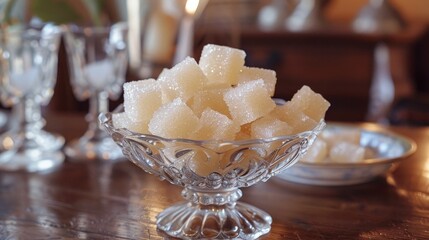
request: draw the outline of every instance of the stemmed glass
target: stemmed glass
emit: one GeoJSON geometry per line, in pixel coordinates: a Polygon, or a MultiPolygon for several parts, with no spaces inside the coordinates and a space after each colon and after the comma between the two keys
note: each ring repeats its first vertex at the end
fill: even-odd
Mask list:
{"type": "Polygon", "coordinates": [[[69,26],[65,32],[65,40],[68,59],[71,82],[75,96],[81,101],[89,99],[89,112],[86,118],[89,124],[88,128],[84,135],[68,144],[65,149],[65,153],[74,161],[85,160],[116,160],[124,158],[121,151],[108,136],[105,132],[100,129],[97,119],[99,113],[109,111],[109,99],[117,99],[120,95],[122,91],[122,86],[125,80],[126,67],[127,63],[126,42],[127,26],[123,23],[118,23],[109,27],[87,27],[69,26]]]}
{"type": "Polygon", "coordinates": [[[13,107],[12,112],[14,116],[10,117],[15,121],[10,130],[0,136],[0,169],[7,170],[41,171],[55,168],[63,162],[64,156],[60,150],[64,143],[64,137],[43,130],[45,123],[41,113],[41,105],[48,104],[53,94],[53,88],[56,82],[56,78],[59,44],[61,33],[58,27],[51,25],[47,25],[40,30],[16,26],[0,30],[0,92],[1,100],[4,105],[13,107]]]}
{"type": "MultiPolygon", "coordinates": [[[[242,195],[241,187],[248,187],[261,181],[266,181],[271,177],[294,164],[305,152],[325,125],[323,120],[312,130],[294,135],[275,137],[267,139],[256,139],[237,141],[219,141],[215,140],[199,141],[187,139],[168,139],[148,134],[139,134],[123,128],[118,129],[113,126],[112,113],[102,113],[99,118],[102,125],[120,147],[127,158],[145,171],[173,184],[183,187],[182,195],[187,201],[172,206],[166,209],[157,216],[157,227],[169,235],[177,238],[194,239],[255,239],[271,230],[272,218],[268,213],[251,205],[237,201],[242,195]]],[[[118,108],[118,112],[124,109],[118,108]]]]}

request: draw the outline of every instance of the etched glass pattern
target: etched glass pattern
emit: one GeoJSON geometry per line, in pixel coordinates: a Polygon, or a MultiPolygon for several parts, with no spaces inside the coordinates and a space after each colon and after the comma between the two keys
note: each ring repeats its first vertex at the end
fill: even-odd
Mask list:
{"type": "Polygon", "coordinates": [[[251,205],[237,201],[242,195],[240,188],[247,187],[261,181],[266,181],[271,177],[294,164],[313,142],[317,135],[325,125],[323,120],[313,130],[295,135],[278,137],[267,139],[260,139],[224,142],[220,141],[198,141],[186,139],[167,139],[152,135],[135,133],[126,129],[115,129],[112,123],[112,113],[106,113],[99,116],[100,122],[104,128],[121,148],[126,157],[145,171],[171,183],[183,187],[182,195],[188,202],[169,207],[157,216],[157,227],[172,236],[182,238],[214,238],[218,239],[237,238],[245,239],[256,238],[269,232],[272,220],[269,214],[251,205]]]}

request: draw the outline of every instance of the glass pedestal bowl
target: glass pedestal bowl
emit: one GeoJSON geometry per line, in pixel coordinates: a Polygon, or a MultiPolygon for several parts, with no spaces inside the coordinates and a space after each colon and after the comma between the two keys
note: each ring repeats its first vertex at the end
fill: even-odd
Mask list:
{"type": "Polygon", "coordinates": [[[145,171],[184,188],[181,194],[187,201],[170,207],[157,215],[157,227],[169,235],[180,238],[253,239],[269,232],[271,227],[272,219],[269,214],[251,205],[237,201],[242,195],[241,187],[248,187],[260,181],[266,181],[271,177],[294,164],[313,142],[317,135],[325,127],[325,122],[321,121],[313,130],[294,135],[263,139],[232,141],[200,141],[185,139],[169,139],[147,134],[139,134],[123,128],[117,129],[113,126],[111,113],[101,113],[99,119],[101,124],[104,129],[120,147],[127,158],[145,171]]]}

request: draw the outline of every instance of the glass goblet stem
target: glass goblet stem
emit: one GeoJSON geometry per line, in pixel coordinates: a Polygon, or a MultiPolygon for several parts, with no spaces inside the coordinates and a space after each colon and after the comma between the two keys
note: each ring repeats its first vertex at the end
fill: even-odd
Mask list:
{"type": "Polygon", "coordinates": [[[11,131],[8,133],[20,139],[20,147],[25,149],[30,148],[39,148],[48,151],[52,150],[53,151],[60,149],[64,144],[64,138],[58,134],[46,132],[43,129],[46,124],[46,122],[42,115],[41,106],[30,97],[23,97],[18,103],[13,106],[12,111],[13,116],[11,117],[14,119],[11,124],[11,131]]]}
{"type": "Polygon", "coordinates": [[[39,105],[34,103],[34,101],[33,100],[26,97],[21,100],[16,106],[16,112],[18,119],[20,130],[23,131],[27,132],[33,129],[35,130],[39,130],[43,128],[45,126],[45,122],[41,114],[41,110],[39,105]]]}
{"type": "Polygon", "coordinates": [[[98,115],[103,112],[109,112],[109,102],[108,93],[104,91],[100,91],[95,93],[90,97],[89,102],[89,111],[85,119],[88,121],[88,128],[84,136],[88,139],[101,140],[107,136],[106,132],[100,129],[98,121],[98,115]]]}
{"type": "Polygon", "coordinates": [[[34,102],[31,98],[24,97],[13,107],[13,111],[16,115],[18,125],[17,126],[17,133],[23,141],[20,147],[21,148],[36,147],[38,144],[34,142],[34,138],[37,134],[36,132],[41,130],[44,126],[45,122],[41,114],[40,106],[34,102]]]}

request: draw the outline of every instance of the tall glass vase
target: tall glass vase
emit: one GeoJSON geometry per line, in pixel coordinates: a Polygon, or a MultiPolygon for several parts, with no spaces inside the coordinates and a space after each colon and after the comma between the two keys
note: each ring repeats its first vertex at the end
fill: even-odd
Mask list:
{"type": "Polygon", "coordinates": [[[51,98],[56,80],[59,41],[61,36],[58,27],[47,25],[40,30],[28,28],[21,26],[9,27],[0,31],[0,94],[3,105],[12,106],[14,123],[8,131],[0,136],[0,170],[20,170],[32,172],[52,169],[60,165],[64,161],[64,156],[59,149],[64,145],[64,138],[56,134],[50,133],[43,130],[45,121],[41,113],[41,105],[47,105],[51,98]]]}
{"type": "Polygon", "coordinates": [[[117,160],[123,158],[122,152],[106,134],[106,133],[99,128],[98,119],[98,113],[109,111],[109,99],[117,99],[122,92],[122,86],[125,80],[126,67],[127,65],[126,40],[127,26],[123,23],[119,23],[109,27],[84,27],[70,26],[65,34],[66,49],[69,61],[69,69],[71,82],[75,96],[81,101],[89,99],[89,112],[86,118],[88,122],[88,128],[82,137],[73,141],[65,147],[65,152],[73,161],[100,160],[117,160]]]}

